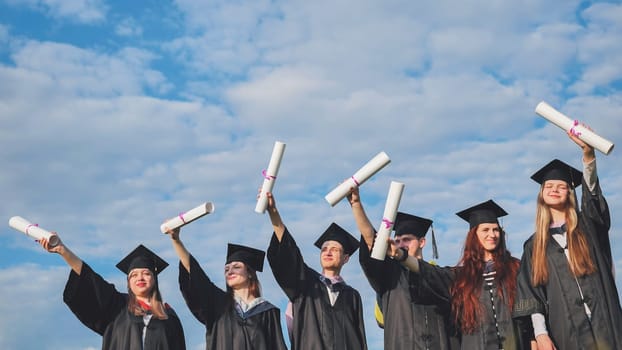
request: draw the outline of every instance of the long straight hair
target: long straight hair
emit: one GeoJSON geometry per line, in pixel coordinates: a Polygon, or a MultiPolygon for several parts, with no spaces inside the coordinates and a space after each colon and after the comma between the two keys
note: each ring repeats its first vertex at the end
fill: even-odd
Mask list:
{"type": "MultiPolygon", "coordinates": [[[[567,245],[570,269],[574,276],[578,277],[590,274],[595,272],[596,268],[591,256],[586,237],[579,227],[577,209],[577,202],[574,189],[569,188],[564,210],[565,214],[567,233],[567,245]]],[[[538,286],[546,284],[549,276],[548,271],[548,265],[546,257],[546,248],[550,238],[548,233],[552,218],[550,208],[544,201],[543,195],[544,183],[540,190],[537,198],[536,221],[536,225],[533,245],[532,260],[532,278],[531,282],[533,286],[538,286]]]]}
{"type": "MultiPolygon", "coordinates": [[[[244,263],[245,266],[248,273],[249,285],[249,294],[255,298],[261,297],[261,286],[259,281],[255,270],[251,268],[248,264],[244,263]]],[[[226,290],[228,296],[227,300],[233,305],[234,297],[234,292],[231,287],[227,285],[226,290]]]]}
{"type": "MultiPolygon", "coordinates": [[[[466,334],[472,333],[478,329],[483,318],[483,307],[479,301],[484,281],[483,275],[485,267],[485,251],[478,239],[476,231],[479,225],[468,230],[462,257],[456,269],[456,276],[450,288],[452,319],[462,332],[466,334]]],[[[495,278],[498,283],[496,290],[499,298],[511,309],[515,298],[516,282],[519,266],[519,261],[513,258],[506,247],[504,230],[500,228],[499,243],[493,253],[495,278]]]]}
{"type": "MultiPolygon", "coordinates": [[[[149,303],[151,307],[151,314],[158,319],[169,319],[159,290],[157,277],[154,273],[154,284],[150,292],[149,303]]],[[[135,295],[131,290],[129,283],[129,274],[128,277],[128,308],[129,312],[137,316],[144,316],[148,312],[141,305],[135,295]]]]}

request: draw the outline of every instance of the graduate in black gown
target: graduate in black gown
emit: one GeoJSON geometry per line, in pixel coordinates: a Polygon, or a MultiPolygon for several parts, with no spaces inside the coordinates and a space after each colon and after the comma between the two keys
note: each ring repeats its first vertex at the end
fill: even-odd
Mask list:
{"type": "Polygon", "coordinates": [[[168,264],[154,253],[142,245],[140,245],[115,266],[127,275],[128,293],[122,293],[116,290],[115,286],[107,282],[61,242],[54,247],[50,247],[47,240],[43,239],[39,242],[47,251],[60,254],[72,269],[63,294],[64,301],[81,322],[89,328],[103,336],[102,349],[109,350],[182,350],[186,348],[182,325],[174,310],[167,304],[163,302],[159,289],[157,276],[168,264]]]}
{"type": "Polygon", "coordinates": [[[196,260],[187,250],[180,239],[180,230],[168,230],[174,248],[180,259],[179,270],[179,283],[181,292],[191,312],[206,327],[206,350],[286,350],[280,320],[280,310],[261,296],[260,284],[256,273],[263,270],[265,252],[246,246],[234,244],[228,244],[224,273],[226,280],[226,290],[221,289],[212,282],[196,260]]]}
{"type": "Polygon", "coordinates": [[[525,242],[519,277],[519,286],[515,316],[530,316],[539,349],[579,350],[605,350],[622,349],[622,313],[613,272],[613,262],[609,237],[610,219],[609,209],[601,190],[596,172],[595,150],[570,132],[569,136],[583,151],[583,173],[556,158],[534,174],[531,178],[541,185],[537,200],[536,221],[536,232],[525,242]],[[575,189],[582,184],[582,197],[579,211],[575,189]]]}
{"type": "MultiPolygon", "coordinates": [[[[359,188],[353,188],[348,197],[357,226],[362,236],[360,241],[359,262],[371,286],[377,294],[380,308],[382,312],[384,333],[384,348],[397,350],[402,349],[409,349],[439,350],[457,348],[457,338],[452,337],[451,324],[449,317],[449,308],[436,305],[436,296],[423,294],[424,290],[417,287],[418,276],[396,261],[387,256],[384,260],[377,260],[371,257],[372,246],[374,242],[376,232],[365,212],[360,197],[359,188]]],[[[398,212],[394,223],[395,233],[394,240],[397,246],[407,252],[408,255],[421,259],[426,241],[425,235],[432,224],[431,220],[405,213],[398,212]]]]}
{"type": "Polygon", "coordinates": [[[531,345],[530,341],[533,334],[512,319],[512,309],[516,292],[516,278],[519,267],[519,260],[511,256],[506,247],[505,233],[498,223],[497,218],[508,214],[493,201],[488,200],[456,214],[469,223],[469,229],[460,263],[455,267],[439,267],[409,256],[392,242],[389,253],[397,260],[404,260],[403,264],[418,274],[423,281],[421,285],[430,288],[432,292],[451,306],[451,317],[460,337],[461,349],[468,350],[529,349],[531,345]]]}
{"type": "Polygon", "coordinates": [[[267,254],[268,260],[276,280],[290,301],[290,312],[286,313],[292,350],[321,350],[325,349],[340,350],[360,350],[367,349],[367,345],[364,326],[362,301],[359,292],[347,284],[340,275],[341,269],[358,247],[358,241],[346,231],[333,222],[314,244],[321,249],[320,258],[322,273],[317,272],[306,264],[296,243],[282,221],[272,193],[267,193],[268,201],[268,211],[274,230],[267,254]]]}

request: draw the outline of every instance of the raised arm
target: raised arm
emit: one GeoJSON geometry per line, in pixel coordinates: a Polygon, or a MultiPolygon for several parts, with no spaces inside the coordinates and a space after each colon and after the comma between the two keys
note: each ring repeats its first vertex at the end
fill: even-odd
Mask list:
{"type": "MultiPolygon", "coordinates": [[[[40,245],[47,251],[51,253],[56,253],[62,256],[65,261],[78,276],[82,272],[83,261],[68,248],[66,246],[59,237],[59,242],[55,247],[50,247],[47,239],[43,238],[39,241],[40,245]]],[[[54,231],[53,234],[57,234],[54,231]]]]}
{"type": "Polygon", "coordinates": [[[277,209],[275,200],[271,192],[267,192],[266,195],[268,199],[268,206],[267,210],[272,224],[275,235],[279,242],[281,242],[283,235],[285,231],[285,226],[277,209]]]}
{"type": "Polygon", "coordinates": [[[375,230],[367,216],[364,210],[362,203],[360,199],[360,194],[358,186],[357,188],[351,188],[351,191],[347,197],[352,209],[353,215],[358,228],[365,241],[367,245],[369,250],[371,250],[374,241],[375,235],[375,230]]]}
{"type": "Polygon", "coordinates": [[[593,147],[583,141],[577,136],[571,132],[567,133],[570,139],[574,142],[582,149],[583,155],[583,161],[584,163],[588,163],[594,160],[595,158],[595,152],[593,147]]]}
{"type": "Polygon", "coordinates": [[[173,230],[167,230],[167,234],[169,234],[172,242],[173,247],[179,258],[182,265],[186,270],[186,271],[190,272],[190,254],[180,239],[180,228],[173,230]]]}
{"type": "Polygon", "coordinates": [[[408,254],[405,250],[398,247],[393,240],[389,240],[390,243],[387,249],[387,255],[396,260],[401,262],[403,266],[404,266],[413,272],[418,273],[420,272],[419,264],[419,260],[415,257],[408,254]]]}

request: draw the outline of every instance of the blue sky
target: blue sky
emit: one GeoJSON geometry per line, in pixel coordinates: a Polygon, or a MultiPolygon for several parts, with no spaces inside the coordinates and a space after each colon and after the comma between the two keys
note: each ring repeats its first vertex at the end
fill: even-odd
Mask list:
{"type": "MultiPolygon", "coordinates": [[[[123,290],[126,280],[113,266],[140,242],[146,244],[172,264],[160,277],[164,298],[181,314],[189,349],[204,349],[204,327],[187,311],[177,287],[177,260],[168,238],[158,231],[163,220],[208,200],[216,204],[216,211],[182,230],[182,238],[216,284],[225,287],[222,271],[227,241],[266,249],[272,232],[268,217],[254,212],[256,195],[275,140],[287,145],[274,191],[285,222],[297,240],[310,267],[319,267],[318,252],[311,244],[332,221],[357,234],[349,207],[344,201],[331,208],[323,196],[380,151],[387,152],[392,162],[362,186],[361,193],[370,219],[380,225],[390,181],[405,183],[400,210],[433,219],[442,266],[457,263],[467,227],[454,213],[491,197],[510,213],[503,221],[512,253],[520,258],[523,242],[533,231],[537,186],[528,176],[555,157],[580,168],[580,150],[557,128],[534,113],[535,105],[543,100],[617,144],[622,140],[622,6],[620,2],[560,1],[326,1],[200,1],[0,0],[0,160],[4,166],[0,173],[1,215],[7,223],[0,231],[0,315],[0,349],[98,349],[101,338],[81,325],[62,302],[62,292],[69,270],[60,257],[45,252],[29,238],[8,227],[8,219],[17,214],[59,233],[64,242],[94,269],[123,290]]],[[[622,270],[622,195],[621,151],[616,149],[608,156],[598,153],[598,172],[613,215],[611,237],[616,271],[622,270]]],[[[342,272],[346,280],[361,292],[364,302],[369,348],[382,348],[382,334],[373,321],[373,294],[355,258],[342,272]]],[[[286,302],[268,267],[260,276],[265,296],[284,311],[286,302]]],[[[432,257],[429,245],[424,251],[425,259],[432,257]]]]}

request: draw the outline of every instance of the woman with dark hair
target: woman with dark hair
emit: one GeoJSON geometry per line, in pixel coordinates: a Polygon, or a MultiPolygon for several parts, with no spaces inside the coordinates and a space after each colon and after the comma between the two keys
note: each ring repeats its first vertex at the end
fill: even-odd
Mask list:
{"type": "Polygon", "coordinates": [[[163,301],[159,290],[157,276],[168,264],[154,253],[142,245],[140,245],[115,266],[127,275],[128,293],[122,293],[116,290],[114,285],[107,282],[71,251],[60,240],[58,245],[51,247],[45,238],[39,242],[46,251],[60,254],[72,269],[63,294],[64,301],[81,322],[89,328],[103,336],[102,349],[119,350],[172,350],[185,349],[185,339],[182,325],[174,310],[163,301]]]}
{"type": "Polygon", "coordinates": [[[268,350],[277,350],[286,349],[280,321],[280,310],[261,296],[260,284],[255,271],[262,271],[265,254],[263,251],[240,245],[228,244],[227,257],[224,269],[227,287],[225,291],[216,286],[209,278],[195,259],[188,251],[180,240],[180,230],[168,230],[171,237],[173,246],[180,259],[179,272],[179,283],[182,294],[191,312],[206,328],[206,349],[215,350],[245,349],[268,350]]]}
{"type": "Polygon", "coordinates": [[[541,185],[538,193],[535,232],[525,243],[518,283],[518,300],[514,315],[518,317],[530,316],[539,349],[592,349],[605,350],[622,349],[622,312],[613,272],[613,263],[609,237],[610,219],[609,208],[601,190],[596,172],[596,163],[594,149],[579,139],[576,135],[569,133],[569,137],[583,150],[583,173],[556,158],[534,174],[531,178],[541,185]],[[575,188],[583,184],[581,207],[579,211],[575,188]]]}
{"type": "Polygon", "coordinates": [[[515,299],[516,279],[519,268],[519,260],[513,257],[506,247],[504,230],[498,224],[498,218],[508,214],[493,201],[488,200],[456,214],[470,224],[461,259],[456,267],[439,267],[408,255],[406,251],[397,247],[392,241],[388,254],[419,275],[421,288],[436,295],[439,303],[449,304],[451,308],[451,318],[459,334],[461,349],[506,349],[530,349],[529,334],[525,343],[522,333],[512,319],[512,307],[515,299]]]}

